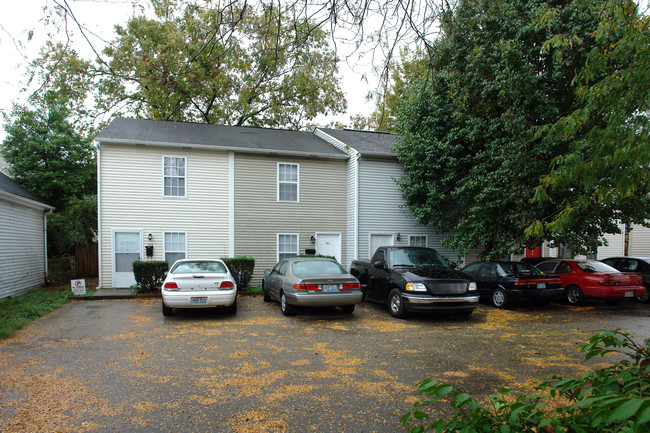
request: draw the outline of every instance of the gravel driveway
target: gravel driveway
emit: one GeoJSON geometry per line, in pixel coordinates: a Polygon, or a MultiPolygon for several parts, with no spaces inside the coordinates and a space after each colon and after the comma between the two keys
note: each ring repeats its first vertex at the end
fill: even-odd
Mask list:
{"type": "MultiPolygon", "coordinates": [[[[277,303],[265,304],[260,297],[240,297],[237,316],[211,311],[186,311],[169,318],[162,317],[159,300],[74,301],[25,328],[14,338],[0,343],[0,431],[141,432],[163,431],[188,432],[403,432],[398,419],[417,401],[416,383],[429,376],[447,381],[481,398],[502,385],[523,389],[530,379],[554,373],[573,374],[584,371],[587,365],[576,348],[598,328],[634,330],[640,338],[650,338],[650,306],[628,302],[615,307],[602,304],[576,308],[556,303],[545,309],[521,307],[504,311],[481,305],[469,319],[452,316],[417,315],[406,320],[392,319],[381,305],[363,304],[350,316],[333,309],[302,310],[294,317],[282,317],[277,303]]],[[[598,358],[588,364],[595,367],[604,361],[598,358]]]]}

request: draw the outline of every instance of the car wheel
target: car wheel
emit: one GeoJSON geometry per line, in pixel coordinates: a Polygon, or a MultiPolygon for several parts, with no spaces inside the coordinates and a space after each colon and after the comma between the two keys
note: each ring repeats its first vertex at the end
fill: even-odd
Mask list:
{"type": "Polygon", "coordinates": [[[572,305],[581,305],[584,301],[584,295],[578,286],[570,286],[565,289],[565,293],[566,297],[568,303],[572,305]]]}
{"type": "Polygon", "coordinates": [[[235,299],[232,305],[226,307],[226,310],[227,314],[236,314],[237,310],[237,299],[235,299]]]}
{"type": "Polygon", "coordinates": [[[173,308],[167,306],[163,299],[162,304],[162,312],[163,316],[172,316],[173,314],[173,308]]]}
{"type": "Polygon", "coordinates": [[[340,308],[342,312],[347,314],[351,314],[353,313],[355,309],[355,305],[353,303],[352,305],[348,305],[342,306],[340,308]]]}
{"type": "Polygon", "coordinates": [[[650,302],[650,296],[648,293],[649,288],[646,288],[646,290],[645,294],[637,297],[637,299],[639,302],[646,303],[650,302]]]}
{"type": "Polygon", "coordinates": [[[401,318],[405,317],[407,313],[400,290],[398,289],[394,289],[390,292],[388,301],[390,314],[394,317],[401,318]]]}
{"type": "Polygon", "coordinates": [[[271,302],[272,300],[272,299],[265,286],[263,282],[262,286],[263,296],[263,301],[266,302],[271,302]]]}
{"type": "Polygon", "coordinates": [[[280,303],[282,315],[289,316],[293,315],[293,307],[289,304],[288,303],[284,292],[282,292],[281,294],[280,303]]]}
{"type": "Polygon", "coordinates": [[[491,302],[494,307],[499,308],[506,308],[508,305],[508,298],[506,292],[501,288],[497,288],[491,292],[491,302]]]}

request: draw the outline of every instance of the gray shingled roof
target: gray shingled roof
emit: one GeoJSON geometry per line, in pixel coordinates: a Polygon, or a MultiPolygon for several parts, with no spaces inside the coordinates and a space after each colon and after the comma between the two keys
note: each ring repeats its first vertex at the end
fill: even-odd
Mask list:
{"type": "Polygon", "coordinates": [[[0,190],[4,191],[17,196],[28,199],[33,201],[38,202],[49,208],[50,206],[46,204],[40,199],[23,188],[17,184],[7,176],[4,173],[0,172],[0,190]]]}
{"type": "Polygon", "coordinates": [[[138,119],[116,118],[97,136],[96,140],[100,143],[113,143],[155,145],[181,147],[185,146],[212,147],[249,152],[296,154],[307,154],[316,156],[338,158],[348,158],[343,153],[310,132],[285,130],[265,128],[243,127],[209,124],[157,121],[138,119]]]}
{"type": "Polygon", "coordinates": [[[325,128],[318,128],[322,131],[334,138],[356,150],[362,155],[371,156],[384,156],[397,157],[392,150],[397,143],[398,136],[394,134],[379,132],[352,130],[345,129],[340,130],[325,128]]]}

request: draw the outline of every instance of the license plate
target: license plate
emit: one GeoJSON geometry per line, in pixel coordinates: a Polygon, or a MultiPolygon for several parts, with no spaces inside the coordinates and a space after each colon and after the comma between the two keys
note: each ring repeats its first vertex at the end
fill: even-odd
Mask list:
{"type": "Polygon", "coordinates": [[[625,293],[625,297],[634,297],[634,292],[632,291],[626,291],[625,293]]]}
{"type": "Polygon", "coordinates": [[[546,283],[542,282],[538,283],[537,284],[537,288],[540,289],[545,289],[546,287],[546,283]]]}
{"type": "Polygon", "coordinates": [[[192,297],[191,300],[192,304],[197,305],[203,304],[207,304],[207,297],[192,297]]]}
{"type": "Polygon", "coordinates": [[[324,285],[322,286],[323,292],[338,292],[338,285],[324,285]]]}

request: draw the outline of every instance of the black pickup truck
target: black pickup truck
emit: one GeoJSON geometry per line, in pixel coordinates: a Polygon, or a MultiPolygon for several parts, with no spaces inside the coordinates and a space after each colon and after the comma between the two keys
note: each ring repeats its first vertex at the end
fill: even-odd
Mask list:
{"type": "Polygon", "coordinates": [[[410,311],[448,311],[463,315],[470,315],[479,302],[479,296],[476,284],[465,274],[450,267],[442,256],[435,249],[419,247],[380,247],[375,252],[370,262],[352,261],[350,273],[360,281],[365,298],[381,302],[387,302],[392,317],[403,317],[410,311]]]}

